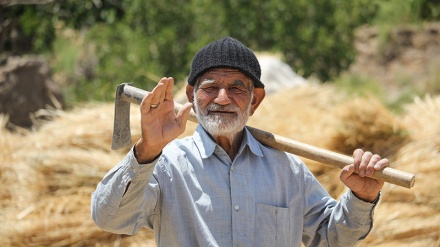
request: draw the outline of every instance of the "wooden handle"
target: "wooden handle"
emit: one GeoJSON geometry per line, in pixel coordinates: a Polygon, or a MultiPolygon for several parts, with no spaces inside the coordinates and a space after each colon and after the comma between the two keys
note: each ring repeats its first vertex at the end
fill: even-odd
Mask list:
{"type": "MultiPolygon", "coordinates": [[[[296,141],[248,126],[247,127],[254,137],[263,144],[274,148],[322,163],[337,167],[341,169],[347,165],[353,164],[354,161],[352,157],[334,152],[307,144],[296,141]]],[[[413,174],[388,167],[384,168],[385,169],[375,171],[371,177],[377,179],[383,180],[390,183],[408,188],[414,187],[415,179],[415,175],[413,174]]]]}

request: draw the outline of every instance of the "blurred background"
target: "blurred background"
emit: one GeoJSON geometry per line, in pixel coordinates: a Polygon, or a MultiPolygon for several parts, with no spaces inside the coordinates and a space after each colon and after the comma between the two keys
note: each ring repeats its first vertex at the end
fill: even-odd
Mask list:
{"type": "MultiPolygon", "coordinates": [[[[255,51],[262,67],[262,80],[266,85],[267,97],[250,121],[249,125],[348,155],[356,148],[365,148],[390,158],[394,167],[416,174],[416,185],[411,189],[400,188],[387,184],[384,188],[382,200],[376,211],[376,223],[369,237],[359,246],[440,246],[440,116],[440,1],[436,0],[256,0],[172,0],[85,0],[0,0],[0,179],[3,189],[0,193],[0,241],[3,246],[155,246],[152,232],[145,229],[134,236],[117,235],[98,230],[90,218],[90,195],[104,174],[123,158],[127,150],[111,151],[110,146],[113,123],[113,103],[116,85],[130,81],[136,86],[150,91],[162,76],[173,76],[176,81],[176,101],[185,102],[181,90],[185,85],[193,56],[203,46],[226,35],[236,38],[255,51]]],[[[304,160],[320,181],[334,197],[338,197],[347,189],[339,182],[338,170],[309,160],[304,160]]],[[[132,129],[133,141],[139,136],[139,115],[136,107],[132,107],[132,129]]],[[[196,125],[189,124],[185,135],[190,135],[196,125]]]]}

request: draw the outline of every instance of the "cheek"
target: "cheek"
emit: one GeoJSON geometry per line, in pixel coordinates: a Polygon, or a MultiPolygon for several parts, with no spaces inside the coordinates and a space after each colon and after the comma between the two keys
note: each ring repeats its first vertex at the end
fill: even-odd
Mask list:
{"type": "Polygon", "coordinates": [[[196,94],[194,99],[194,102],[198,102],[196,103],[198,104],[200,108],[204,109],[209,103],[210,102],[210,98],[208,96],[200,94],[196,94]]]}
{"type": "Polygon", "coordinates": [[[251,104],[251,99],[252,101],[251,97],[247,97],[247,96],[245,97],[240,97],[234,98],[234,101],[241,110],[247,110],[251,104]]]}

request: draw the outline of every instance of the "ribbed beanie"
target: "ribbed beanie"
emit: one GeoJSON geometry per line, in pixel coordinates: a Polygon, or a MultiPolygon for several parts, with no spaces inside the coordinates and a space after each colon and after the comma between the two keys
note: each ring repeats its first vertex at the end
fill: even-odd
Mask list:
{"type": "Polygon", "coordinates": [[[230,37],[226,37],[213,42],[202,48],[194,57],[192,61],[191,71],[188,80],[188,84],[194,86],[200,76],[209,69],[216,68],[234,68],[239,70],[251,78],[255,87],[264,88],[264,84],[260,81],[261,73],[260,65],[254,53],[239,41],[230,37]]]}

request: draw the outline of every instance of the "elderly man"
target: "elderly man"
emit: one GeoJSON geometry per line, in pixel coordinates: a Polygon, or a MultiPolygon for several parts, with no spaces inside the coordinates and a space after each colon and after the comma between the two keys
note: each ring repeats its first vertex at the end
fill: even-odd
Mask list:
{"type": "Polygon", "coordinates": [[[178,114],[174,114],[173,90],[174,78],[162,78],[156,87],[141,102],[141,137],[123,160],[104,177],[93,194],[91,207],[93,219],[100,228],[114,233],[133,234],[143,227],[154,230],[157,246],[301,246],[301,242],[308,246],[352,246],[368,234],[372,226],[373,211],[378,200],[383,182],[368,177],[376,170],[388,166],[387,160],[359,149],[353,152],[354,163],[342,169],[340,179],[349,189],[338,202],[330,196],[298,157],[263,145],[256,140],[245,127],[248,117],[254,113],[265,96],[264,84],[260,80],[261,70],[257,59],[251,50],[235,39],[227,37],[211,43],[200,50],[194,57],[186,91],[188,101],[178,114]],[[184,130],[191,107],[195,110],[200,124],[191,138],[176,139],[184,130]]]}

